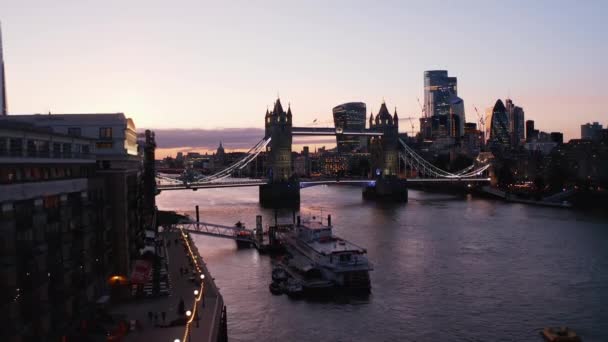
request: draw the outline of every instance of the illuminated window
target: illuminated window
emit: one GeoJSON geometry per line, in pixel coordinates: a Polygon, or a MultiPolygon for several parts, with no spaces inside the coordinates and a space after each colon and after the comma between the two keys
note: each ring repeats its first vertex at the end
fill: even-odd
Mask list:
{"type": "Polygon", "coordinates": [[[99,149],[109,149],[113,148],[113,143],[111,142],[97,142],[96,144],[96,148],[99,149]]]}

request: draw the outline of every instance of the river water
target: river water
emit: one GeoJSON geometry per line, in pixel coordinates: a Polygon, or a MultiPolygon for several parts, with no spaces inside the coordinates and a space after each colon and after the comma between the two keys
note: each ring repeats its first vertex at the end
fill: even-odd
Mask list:
{"type": "MultiPolygon", "coordinates": [[[[560,209],[529,206],[477,198],[411,191],[407,204],[381,204],[363,201],[358,187],[320,186],[302,190],[302,215],[331,215],[335,234],[366,248],[375,269],[371,272],[372,294],[363,298],[340,297],[327,300],[293,300],[285,296],[273,296],[268,289],[271,272],[271,257],[259,255],[255,249],[237,249],[234,241],[200,236],[193,237],[227,303],[229,339],[236,341],[542,341],[539,332],[543,327],[567,325],[582,335],[584,341],[608,341],[608,216],[560,209]]],[[[201,221],[231,225],[240,220],[250,228],[255,227],[255,215],[262,214],[265,225],[274,221],[274,212],[258,206],[258,189],[253,187],[191,191],[167,191],[156,197],[159,209],[193,213],[195,204],[200,206],[201,221]]],[[[280,219],[291,222],[292,212],[279,212],[280,219]]]]}

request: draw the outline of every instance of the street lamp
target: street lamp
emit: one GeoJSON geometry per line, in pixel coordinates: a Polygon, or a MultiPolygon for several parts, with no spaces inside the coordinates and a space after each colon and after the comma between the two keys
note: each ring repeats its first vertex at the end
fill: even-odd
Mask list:
{"type": "Polygon", "coordinates": [[[201,274],[200,277],[201,280],[204,280],[205,279],[205,275],[203,274],[201,274]]]}
{"type": "Polygon", "coordinates": [[[176,339],[172,342],[180,342],[180,339],[176,339]]]}
{"type": "Polygon", "coordinates": [[[192,312],[189,310],[186,311],[186,316],[189,317],[192,315],[192,312]]]}
{"type": "Polygon", "coordinates": [[[197,296],[198,296],[199,292],[198,290],[194,290],[194,295],[197,296]]]}

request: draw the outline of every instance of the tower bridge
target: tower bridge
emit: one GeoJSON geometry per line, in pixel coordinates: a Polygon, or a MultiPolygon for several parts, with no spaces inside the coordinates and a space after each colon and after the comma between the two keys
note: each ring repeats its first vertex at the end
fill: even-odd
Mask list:
{"type": "Polygon", "coordinates": [[[289,105],[286,112],[278,98],[272,111],[267,110],[265,116],[265,136],[252,147],[243,157],[224,169],[208,176],[202,176],[185,182],[166,175],[157,175],[157,179],[161,182],[156,188],[160,191],[189,189],[193,190],[209,188],[259,186],[259,202],[265,206],[298,206],[300,201],[300,189],[315,185],[330,184],[358,185],[363,187],[363,197],[373,199],[387,199],[395,201],[407,201],[407,182],[420,183],[487,183],[490,179],[483,176],[490,164],[472,165],[458,172],[453,173],[440,169],[424,159],[398,137],[398,116],[396,111],[391,115],[384,101],[377,115],[370,114],[368,128],[357,130],[344,130],[337,128],[324,128],[294,127],[292,123],[293,115],[289,105]],[[363,180],[324,180],[300,181],[294,175],[292,169],[292,146],[293,136],[335,136],[333,135],[369,136],[369,149],[371,156],[372,178],[363,180]],[[269,168],[265,179],[244,180],[231,178],[232,174],[242,169],[254,160],[264,150],[267,154],[269,168]],[[401,160],[406,167],[416,171],[419,177],[407,179],[397,177],[401,160]]]}

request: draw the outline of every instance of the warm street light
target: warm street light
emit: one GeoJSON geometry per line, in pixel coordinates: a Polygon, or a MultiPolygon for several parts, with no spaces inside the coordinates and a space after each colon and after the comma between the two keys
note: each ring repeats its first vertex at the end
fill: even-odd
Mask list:
{"type": "Polygon", "coordinates": [[[196,297],[199,293],[199,291],[198,290],[194,290],[194,294],[196,297]]]}
{"type": "Polygon", "coordinates": [[[200,277],[203,281],[205,279],[205,275],[203,274],[201,274],[200,277]]]}
{"type": "Polygon", "coordinates": [[[175,339],[174,342],[180,342],[180,339],[175,339]]]}
{"type": "Polygon", "coordinates": [[[186,316],[190,317],[192,314],[193,313],[189,310],[187,311],[186,312],[186,316]]]}

